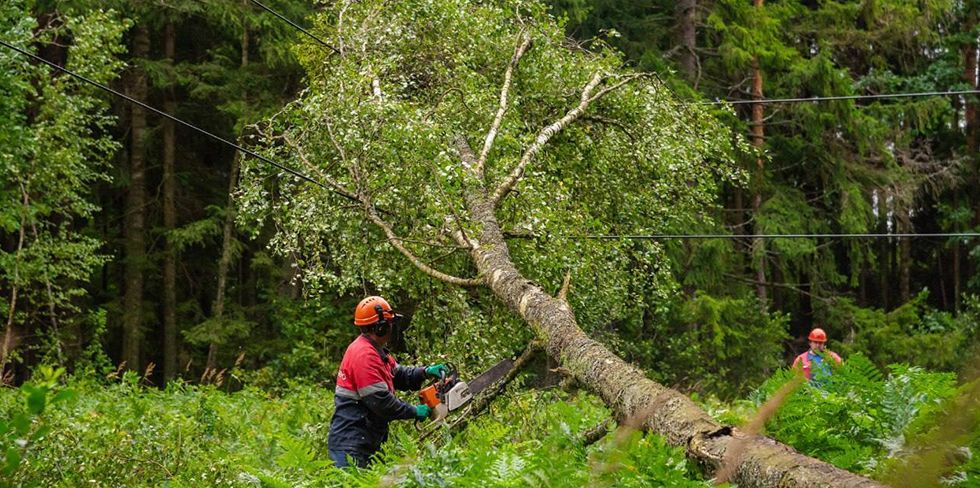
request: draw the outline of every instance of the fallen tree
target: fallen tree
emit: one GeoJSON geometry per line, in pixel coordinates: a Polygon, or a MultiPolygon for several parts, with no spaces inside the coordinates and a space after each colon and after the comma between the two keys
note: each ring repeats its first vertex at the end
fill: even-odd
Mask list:
{"type": "Polygon", "coordinates": [[[570,238],[578,233],[655,232],[703,219],[721,181],[740,178],[731,157],[743,142],[698,108],[679,105],[654,75],[625,70],[618,54],[597,44],[591,52],[569,44],[540,4],[509,1],[496,5],[456,0],[386,2],[378,1],[341,2],[318,18],[319,31],[337,48],[334,56],[312,44],[296,48],[309,75],[309,91],[262,127],[267,154],[289,160],[324,184],[330,192],[297,180],[279,179],[264,166],[246,166],[241,213],[249,220],[272,219],[278,232],[272,246],[298,258],[308,291],[326,285],[343,289],[409,289],[421,306],[444,311],[428,317],[430,322],[452,319],[456,326],[445,343],[470,350],[480,342],[510,339],[510,328],[466,327],[467,318],[445,304],[496,301],[529,326],[551,356],[610,407],[620,421],[633,423],[687,449],[689,457],[713,471],[724,463],[734,463],[733,478],[740,486],[879,486],[868,480],[808,457],[765,437],[744,435],[732,427],[719,424],[683,394],[656,383],[581,330],[574,309],[597,321],[601,310],[636,306],[614,292],[640,282],[656,301],[658,282],[668,279],[658,261],[665,258],[657,243],[635,244],[618,240],[570,238]],[[510,245],[505,233],[527,233],[551,237],[510,245]],[[539,282],[558,282],[565,280],[554,297],[539,282]]]}
{"type": "MultiPolygon", "coordinates": [[[[494,294],[544,336],[549,354],[574,373],[576,379],[601,397],[616,413],[620,419],[631,419],[644,429],[665,436],[672,444],[687,446],[690,457],[717,470],[725,459],[726,451],[739,435],[738,431],[715,421],[683,394],[654,382],[582,332],[567,301],[550,296],[521,274],[512,263],[494,214],[492,202],[483,187],[475,186],[467,190],[467,201],[471,216],[482,224],[483,232],[471,242],[473,259],[494,294]]],[[[739,459],[730,461],[736,463],[733,480],[742,486],[777,487],[878,486],[877,483],[800,454],[786,446],[761,436],[741,440],[739,459]]],[[[464,141],[458,140],[464,165],[475,158],[464,141]]]]}

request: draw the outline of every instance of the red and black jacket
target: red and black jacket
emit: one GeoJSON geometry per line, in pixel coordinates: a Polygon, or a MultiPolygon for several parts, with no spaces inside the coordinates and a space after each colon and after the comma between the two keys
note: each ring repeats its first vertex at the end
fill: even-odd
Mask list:
{"type": "Polygon", "coordinates": [[[344,451],[369,456],[378,450],[388,435],[388,423],[393,420],[415,418],[417,409],[394,396],[394,390],[417,390],[421,388],[425,375],[424,368],[399,366],[387,350],[377,345],[367,335],[360,335],[348,347],[342,360],[338,374],[335,392],[335,411],[331,422],[328,443],[329,450],[344,451]]]}

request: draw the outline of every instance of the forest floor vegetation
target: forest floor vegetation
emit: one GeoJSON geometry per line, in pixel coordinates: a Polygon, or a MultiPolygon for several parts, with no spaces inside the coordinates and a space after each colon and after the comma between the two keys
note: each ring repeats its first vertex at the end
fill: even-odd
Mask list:
{"type": "MultiPolygon", "coordinates": [[[[620,427],[591,444],[585,434],[611,417],[610,412],[595,395],[575,390],[525,388],[520,379],[462,431],[441,430],[422,443],[411,423],[396,423],[379,459],[366,470],[339,470],[333,467],[326,452],[327,428],[333,408],[332,393],[326,386],[303,380],[268,389],[246,386],[230,393],[226,387],[172,382],[165,389],[149,388],[138,374],[129,372],[98,380],[92,375],[62,378],[62,370],[42,366],[25,386],[0,390],[0,446],[5,454],[0,479],[4,486],[229,486],[254,487],[335,486],[674,486],[687,487],[712,486],[699,468],[685,459],[683,449],[671,447],[660,437],[620,427]]],[[[980,460],[971,454],[980,448],[975,381],[959,385],[954,374],[895,364],[882,373],[866,356],[854,355],[819,387],[806,384],[786,397],[767,421],[762,433],[836,466],[899,486],[975,486],[980,480],[980,460]]],[[[701,405],[721,422],[742,426],[749,424],[762,404],[794,378],[794,372],[781,369],[745,399],[728,402],[694,395],[701,405]]]]}

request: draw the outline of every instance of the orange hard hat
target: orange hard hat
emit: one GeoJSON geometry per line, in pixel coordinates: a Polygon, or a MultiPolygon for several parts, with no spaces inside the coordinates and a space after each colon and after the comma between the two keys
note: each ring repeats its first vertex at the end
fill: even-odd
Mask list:
{"type": "Polygon", "coordinates": [[[370,326],[382,320],[392,320],[395,316],[393,310],[389,303],[383,298],[379,296],[370,296],[360,301],[355,310],[354,317],[354,325],[359,326],[370,326]]]}
{"type": "Polygon", "coordinates": [[[808,337],[808,341],[819,342],[827,342],[827,335],[823,329],[819,328],[814,328],[810,333],[808,337]]]}

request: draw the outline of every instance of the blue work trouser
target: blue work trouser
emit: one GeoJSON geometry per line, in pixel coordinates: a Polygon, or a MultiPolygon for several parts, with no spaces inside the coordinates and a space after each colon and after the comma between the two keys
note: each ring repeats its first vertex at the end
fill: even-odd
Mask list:
{"type": "Polygon", "coordinates": [[[355,466],[359,468],[366,468],[370,461],[370,456],[361,453],[336,450],[329,450],[329,455],[335,466],[339,468],[346,468],[351,466],[349,458],[353,460],[355,466]]]}

